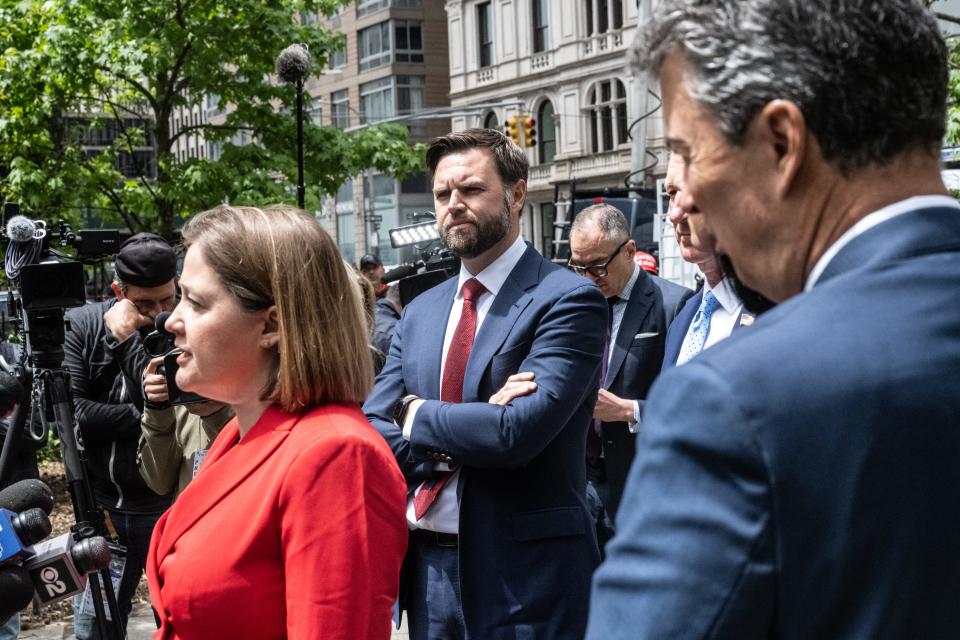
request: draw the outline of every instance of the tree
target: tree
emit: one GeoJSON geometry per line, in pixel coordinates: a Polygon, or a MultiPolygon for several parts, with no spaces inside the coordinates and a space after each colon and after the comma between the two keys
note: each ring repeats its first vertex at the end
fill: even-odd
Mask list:
{"type": "MultiPolygon", "coordinates": [[[[272,77],[276,56],[293,42],[306,43],[314,58],[314,70],[325,68],[329,53],[343,46],[343,34],[293,19],[302,11],[332,15],[346,0],[22,0],[0,0],[0,40],[8,47],[0,55],[0,171],[7,199],[19,199],[27,209],[76,220],[82,211],[97,210],[134,231],[151,229],[170,236],[179,218],[229,199],[235,205],[295,200],[295,95],[292,86],[276,83],[272,77]],[[191,124],[174,131],[170,127],[175,108],[201,105],[206,97],[216,97],[229,112],[223,125],[191,124]],[[224,154],[217,160],[195,158],[178,164],[170,151],[177,138],[201,131],[207,140],[224,141],[224,154]],[[125,178],[115,167],[117,158],[148,142],[156,148],[156,168],[140,166],[136,179],[125,178]],[[84,152],[83,131],[109,126],[119,135],[102,153],[84,152]],[[236,147],[228,142],[239,131],[246,131],[257,144],[236,147]]],[[[333,193],[344,180],[370,166],[399,178],[423,166],[423,146],[410,147],[404,126],[376,125],[351,133],[306,123],[305,167],[308,209],[317,208],[323,193],[333,193]]]]}

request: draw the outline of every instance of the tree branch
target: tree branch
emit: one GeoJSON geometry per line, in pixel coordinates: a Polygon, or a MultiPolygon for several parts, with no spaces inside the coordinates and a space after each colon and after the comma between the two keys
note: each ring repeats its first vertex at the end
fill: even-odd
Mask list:
{"type": "Polygon", "coordinates": [[[960,17],[955,16],[947,14],[940,12],[934,11],[933,13],[936,18],[943,21],[952,23],[953,24],[960,25],[960,17]]]}

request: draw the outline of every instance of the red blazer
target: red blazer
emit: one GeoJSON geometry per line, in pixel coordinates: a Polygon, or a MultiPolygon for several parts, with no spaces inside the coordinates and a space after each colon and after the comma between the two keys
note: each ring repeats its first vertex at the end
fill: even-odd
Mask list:
{"type": "Polygon", "coordinates": [[[154,638],[285,638],[362,639],[389,638],[391,609],[398,592],[399,574],[407,540],[405,483],[390,449],[355,406],[332,405],[316,408],[298,417],[271,406],[240,442],[236,418],[227,424],[213,443],[198,475],[157,523],[151,541],[146,567],[150,596],[162,624],[154,638]]]}

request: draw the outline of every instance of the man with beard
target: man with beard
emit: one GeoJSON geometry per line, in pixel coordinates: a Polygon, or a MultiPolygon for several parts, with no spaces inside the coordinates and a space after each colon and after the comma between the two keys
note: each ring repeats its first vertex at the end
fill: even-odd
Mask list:
{"type": "MultiPolygon", "coordinates": [[[[85,446],[87,470],[97,505],[103,509],[108,535],[116,537],[127,550],[124,568],[116,595],[124,627],[132,606],[132,598],[144,569],[151,531],[159,517],[170,505],[171,497],[156,495],[139,475],[137,457],[141,415],[144,408],[141,380],[149,359],[142,349],[142,338],[151,328],[157,315],[176,306],[176,256],[167,241],[152,233],[138,233],[123,244],[115,260],[114,299],[71,310],[67,315],[71,327],[64,342],[64,361],[71,374],[71,385],[76,411],[76,422],[85,446]]],[[[80,610],[80,597],[75,602],[75,629],[77,638],[83,640],[99,637],[92,609],[80,610]]]]}
{"type": "Polygon", "coordinates": [[[948,97],[948,50],[934,16],[915,0],[661,0],[637,45],[642,66],[659,75],[668,145],[684,159],[680,206],[707,225],[744,282],[779,304],[751,326],[661,376],[648,397],[640,443],[606,561],[596,573],[587,638],[954,638],[960,628],[960,510],[956,494],[960,480],[960,207],[945,189],[939,168],[948,97]]]}
{"type": "Polygon", "coordinates": [[[519,217],[525,201],[528,165],[524,152],[499,131],[474,128],[435,139],[428,149],[438,227],[444,244],[463,260],[460,275],[418,296],[406,309],[397,326],[386,364],[363,410],[391,446],[410,486],[407,516],[411,534],[399,604],[409,612],[409,631],[414,640],[456,638],[582,638],[585,626],[590,576],[599,561],[596,540],[585,500],[584,435],[591,420],[599,378],[607,310],[601,290],[586,280],[545,260],[519,236],[519,217]]]}
{"type": "Polygon", "coordinates": [[[773,304],[762,296],[745,288],[736,276],[729,259],[716,251],[715,240],[700,215],[690,215],[697,212],[695,203],[687,199],[687,210],[679,205],[683,184],[683,160],[679,153],[671,153],[664,185],[669,200],[668,211],[683,260],[698,266],[704,278],[704,285],[686,304],[669,326],[666,337],[663,362],[663,368],[685,363],[701,351],[719,342],[741,327],[751,325],[757,314],[770,308],[773,304]]]}

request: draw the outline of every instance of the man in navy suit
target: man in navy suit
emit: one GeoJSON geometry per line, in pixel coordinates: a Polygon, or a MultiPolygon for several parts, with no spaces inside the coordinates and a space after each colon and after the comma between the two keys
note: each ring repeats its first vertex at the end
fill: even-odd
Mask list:
{"type": "Polygon", "coordinates": [[[947,105],[947,51],[934,18],[915,0],[812,2],[805,0],[663,0],[638,47],[641,64],[659,74],[669,146],[684,160],[684,186],[679,205],[704,220],[746,284],[780,304],[743,330],[658,378],[648,399],[638,449],[606,560],[595,576],[587,638],[952,638],[960,627],[960,500],[960,208],[943,187],[938,161],[947,105]]]}
{"type": "Polygon", "coordinates": [[[607,300],[610,312],[607,343],[593,425],[587,432],[587,476],[598,497],[598,535],[602,548],[611,531],[635,449],[636,433],[639,427],[642,402],[661,367],[666,329],[686,300],[693,294],[691,290],[646,273],[634,261],[636,246],[623,213],[612,205],[601,203],[584,209],[575,218],[570,230],[571,268],[597,284],[607,300]]]}
{"type": "Polygon", "coordinates": [[[683,186],[683,158],[678,154],[670,153],[664,187],[668,197],[668,213],[683,260],[699,267],[705,283],[686,303],[668,329],[665,341],[665,352],[662,364],[664,369],[683,363],[701,351],[727,337],[735,330],[742,326],[749,326],[755,319],[755,314],[745,308],[736,288],[733,274],[727,274],[720,255],[716,252],[714,239],[700,216],[691,216],[678,203],[683,186]],[[695,317],[705,323],[703,340],[699,341],[691,330],[695,317]],[[708,305],[712,305],[709,316],[703,319],[708,305]],[[705,302],[705,295],[709,292],[714,300],[705,302]]]}
{"type": "Polygon", "coordinates": [[[407,609],[410,634],[414,639],[479,638],[486,640],[528,638],[581,638],[585,628],[591,575],[600,558],[585,500],[585,436],[596,400],[607,308],[600,290],[588,281],[545,260],[519,236],[519,217],[526,195],[527,161],[523,151],[495,129],[473,129],[437,138],[428,149],[438,227],[443,243],[463,260],[460,275],[418,296],[406,307],[397,326],[386,364],[364,406],[366,415],[391,446],[410,487],[407,517],[412,532],[401,588],[401,607],[407,609]]]}

